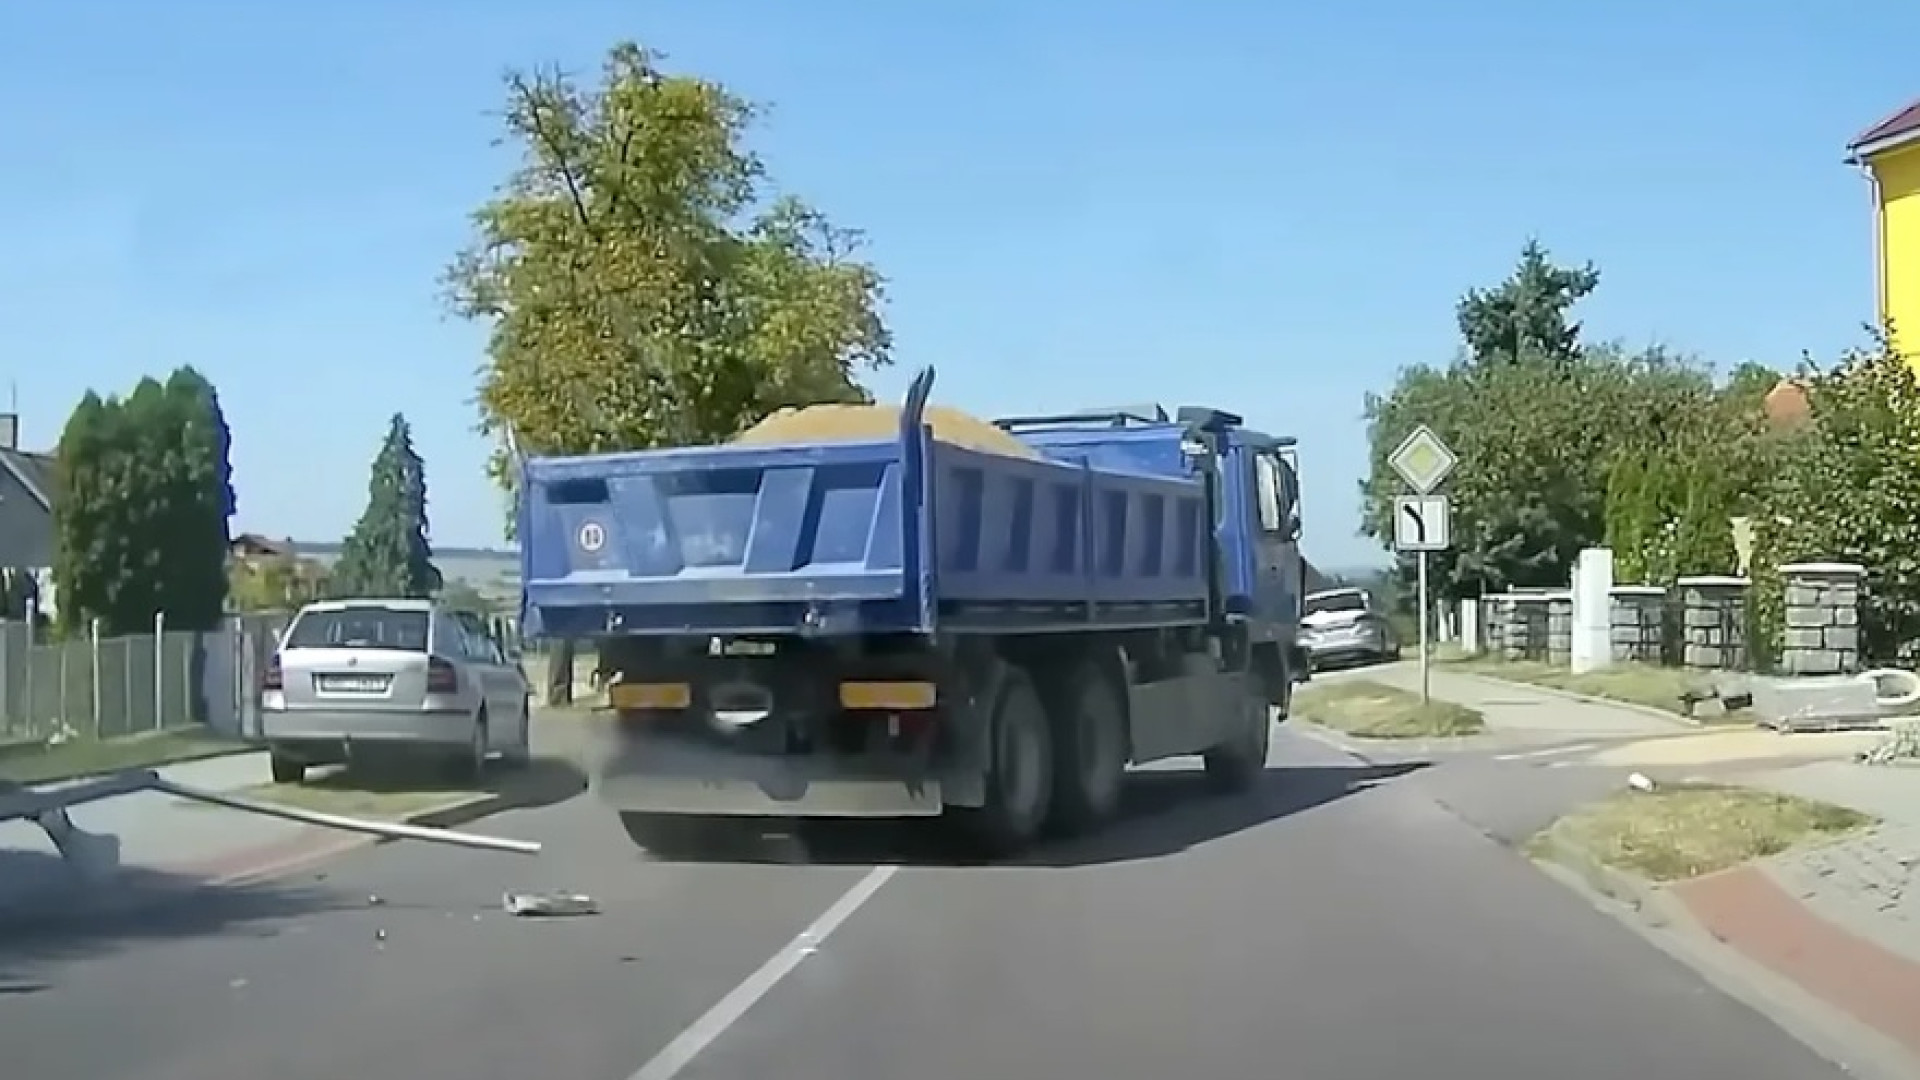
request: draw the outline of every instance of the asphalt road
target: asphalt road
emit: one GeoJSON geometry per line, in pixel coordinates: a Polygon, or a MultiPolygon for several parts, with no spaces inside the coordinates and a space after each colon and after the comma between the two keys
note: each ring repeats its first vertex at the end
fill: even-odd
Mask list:
{"type": "Polygon", "coordinates": [[[836,830],[809,848],[769,843],[769,856],[815,862],[654,865],[632,851],[610,817],[585,800],[493,818],[489,831],[543,838],[551,847],[539,861],[406,844],[374,848],[274,887],[78,912],[0,936],[0,1044],[9,1080],[528,1080],[898,1080],[976,1080],[980,1077],[1203,1078],[1469,1076],[1481,1080],[1610,1080],[1643,1075],[1708,1080],[1822,1080],[1843,1074],[1521,860],[1494,838],[1552,814],[1541,787],[1573,771],[1503,769],[1479,759],[1412,771],[1364,765],[1324,745],[1287,735],[1259,796],[1240,802],[1203,797],[1192,774],[1143,775],[1134,786],[1132,820],[1105,838],[1009,867],[958,867],[915,858],[877,871],[871,862],[885,837],[836,830]],[[605,906],[600,916],[533,922],[500,913],[501,892],[519,888],[584,890],[605,906]],[[1531,794],[1502,800],[1501,784],[1531,794]]]}

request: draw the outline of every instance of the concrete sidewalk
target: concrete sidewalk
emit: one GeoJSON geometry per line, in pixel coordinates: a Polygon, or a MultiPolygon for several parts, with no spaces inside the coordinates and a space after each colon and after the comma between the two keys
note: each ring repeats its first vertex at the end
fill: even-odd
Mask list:
{"type": "MultiPolygon", "coordinates": [[[[1696,730],[1676,717],[1667,721],[1645,710],[1608,705],[1543,688],[1457,672],[1436,664],[1429,668],[1429,688],[1433,697],[1480,711],[1490,733],[1525,733],[1533,735],[1616,737],[1669,734],[1696,730]]],[[[1415,692],[1421,687],[1418,661],[1403,661],[1357,671],[1354,676],[1415,692]]]]}

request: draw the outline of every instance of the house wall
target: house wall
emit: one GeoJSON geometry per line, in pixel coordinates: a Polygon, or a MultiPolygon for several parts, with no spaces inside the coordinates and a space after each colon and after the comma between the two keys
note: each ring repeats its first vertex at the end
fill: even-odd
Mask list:
{"type": "Polygon", "coordinates": [[[1883,314],[1894,326],[1895,346],[1920,371],[1920,145],[1885,154],[1869,162],[1877,182],[1880,202],[1879,241],[1883,314]]]}

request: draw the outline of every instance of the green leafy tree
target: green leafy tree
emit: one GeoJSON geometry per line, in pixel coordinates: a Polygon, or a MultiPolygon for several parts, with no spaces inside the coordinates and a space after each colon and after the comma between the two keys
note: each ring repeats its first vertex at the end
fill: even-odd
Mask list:
{"type": "Polygon", "coordinates": [[[155,612],[160,610],[160,590],[174,538],[165,533],[162,508],[168,496],[167,461],[159,455],[160,433],[168,421],[161,384],[145,378],[125,400],[87,393],[71,416],[56,454],[56,482],[62,495],[55,505],[55,578],[58,585],[60,624],[67,633],[79,633],[97,618],[104,633],[114,635],[150,631],[155,612]]]}
{"type": "Polygon", "coordinates": [[[150,632],[157,613],[165,612],[170,625],[185,629],[209,629],[219,620],[226,597],[227,524],[233,508],[226,427],[211,385],[189,367],[175,371],[166,382],[144,377],[123,400],[88,392],[70,418],[56,454],[56,479],[61,495],[55,506],[56,568],[62,627],[76,633],[98,618],[105,634],[150,632]]]}
{"type": "MultiPolygon", "coordinates": [[[[869,400],[859,376],[890,361],[891,337],[881,316],[882,278],[860,255],[860,239],[796,197],[771,195],[763,162],[743,144],[756,109],[719,82],[663,70],[661,55],[629,42],[611,48],[591,88],[556,72],[518,73],[506,78],[506,139],[521,157],[499,194],[473,214],[474,236],[444,276],[454,311],[488,325],[490,338],[478,396],[482,429],[499,443],[489,471],[511,493],[510,443],[535,453],[585,453],[719,442],[782,407],[869,400]]],[[[571,671],[572,643],[559,642],[555,670],[571,671]]],[[[564,700],[572,687],[565,681],[551,692],[564,700]]]]}
{"type": "Polygon", "coordinates": [[[1647,582],[1654,580],[1652,568],[1657,562],[1655,548],[1664,525],[1663,507],[1658,497],[1659,481],[1657,474],[1660,462],[1639,453],[1627,453],[1610,470],[1606,499],[1606,543],[1615,554],[1615,578],[1624,583],[1647,582]]]}
{"type": "Polygon", "coordinates": [[[490,335],[478,398],[482,430],[502,440],[491,471],[506,488],[515,481],[504,446],[509,433],[529,453],[582,453],[706,443],[724,439],[782,406],[866,400],[858,375],[889,361],[890,338],[880,314],[881,276],[858,257],[859,239],[794,197],[770,198],[762,162],[742,144],[756,110],[720,83],[662,70],[661,56],[632,43],[610,50],[594,87],[550,71],[507,78],[506,137],[521,159],[498,195],[473,214],[474,238],[445,274],[455,311],[489,326],[490,335]]]}
{"type": "Polygon", "coordinates": [[[409,425],[398,413],[391,419],[389,432],[372,465],[367,508],[343,543],[341,555],[331,574],[330,590],[338,596],[405,597],[425,598],[434,594],[442,587],[441,575],[433,563],[427,516],[424,465],[412,446],[409,425]]]}
{"type": "Polygon", "coordinates": [[[160,603],[171,627],[204,632],[215,627],[225,612],[230,523],[237,506],[231,480],[230,433],[214,386],[193,367],[175,369],[162,388],[164,403],[156,403],[156,415],[164,415],[160,429],[152,434],[156,461],[161,462],[168,494],[161,504],[155,529],[168,538],[167,569],[160,582],[160,603]]]}
{"type": "Polygon", "coordinates": [[[1534,239],[1523,248],[1519,263],[1508,279],[1491,289],[1469,291],[1456,306],[1457,321],[1471,362],[1479,365],[1531,362],[1565,365],[1579,357],[1581,326],[1568,318],[1573,307],[1596,290],[1601,276],[1591,263],[1578,268],[1555,265],[1546,249],[1534,239]]]}
{"type": "MultiPolygon", "coordinates": [[[[1794,432],[1779,436],[1772,482],[1764,490],[1764,504],[1754,520],[1756,576],[1769,575],[1779,564],[1800,561],[1847,561],[1862,564],[1868,572],[1863,624],[1865,651],[1877,660],[1910,656],[1920,635],[1920,494],[1920,389],[1912,370],[1881,336],[1871,347],[1850,352],[1826,370],[1809,366],[1803,373],[1811,422],[1794,432]]],[[[1761,594],[1777,609],[1778,580],[1767,580],[1761,594]]],[[[1776,609],[1766,632],[1777,642],[1780,629],[1776,609]]]]}
{"type": "MultiPolygon", "coordinates": [[[[1630,352],[1613,345],[1583,343],[1572,310],[1599,285],[1598,270],[1557,266],[1537,243],[1526,246],[1514,272],[1495,288],[1468,292],[1455,311],[1465,349],[1452,366],[1408,368],[1388,394],[1370,396],[1366,408],[1373,465],[1362,487],[1366,535],[1389,539],[1393,499],[1404,486],[1386,463],[1391,452],[1416,424],[1429,424],[1460,455],[1460,463],[1447,485],[1454,502],[1455,549],[1429,557],[1437,593],[1447,598],[1514,587],[1565,585],[1578,552],[1614,536],[1636,571],[1649,572],[1659,562],[1667,528],[1687,503],[1686,473],[1667,468],[1667,461],[1703,453],[1722,463],[1736,452],[1723,426],[1723,393],[1702,365],[1658,348],[1630,352]],[[1677,483],[1671,498],[1654,487],[1677,483]]],[[[1726,499],[1743,489],[1743,473],[1722,489],[1700,493],[1693,503],[1704,512],[1709,498],[1726,499]]],[[[1411,562],[1401,564],[1402,580],[1411,580],[1411,562]]],[[[1694,530],[1704,551],[1708,528],[1694,530]]],[[[1758,377],[1742,380],[1743,395],[1758,377]]]]}
{"type": "Polygon", "coordinates": [[[88,390],[69,417],[55,452],[55,482],[60,495],[54,506],[55,549],[53,575],[59,599],[58,614],[61,628],[70,633],[84,626],[93,613],[103,610],[112,582],[113,508],[108,498],[104,462],[109,450],[114,409],[95,392],[88,390]]]}
{"type": "MultiPolygon", "coordinates": [[[[1456,548],[1431,557],[1438,595],[1457,596],[1510,587],[1564,583],[1574,554],[1604,534],[1605,481],[1598,477],[1612,432],[1592,422],[1599,404],[1624,398],[1623,366],[1612,353],[1597,357],[1581,349],[1571,311],[1598,284],[1597,270],[1555,267],[1539,244],[1527,245],[1511,277],[1494,288],[1466,293],[1455,310],[1465,351],[1449,368],[1408,368],[1387,395],[1369,395],[1366,409],[1372,458],[1370,475],[1363,483],[1364,533],[1386,541],[1391,536],[1393,499],[1403,486],[1386,462],[1394,447],[1419,423],[1430,425],[1462,458],[1447,487],[1454,500],[1456,548]]],[[[1410,562],[1402,564],[1403,578],[1411,578],[1410,562]]]]}

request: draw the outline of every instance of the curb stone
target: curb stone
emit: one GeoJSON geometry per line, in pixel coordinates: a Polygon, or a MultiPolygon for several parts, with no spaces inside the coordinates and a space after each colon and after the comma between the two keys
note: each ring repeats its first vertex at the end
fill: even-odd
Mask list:
{"type": "Polygon", "coordinates": [[[1356,759],[1369,766],[1379,764],[1372,757],[1367,748],[1333,729],[1296,717],[1291,717],[1286,723],[1311,739],[1356,759]]]}
{"type": "Polygon", "coordinates": [[[1819,999],[1793,981],[1740,953],[1696,920],[1684,901],[1657,884],[1607,866],[1578,846],[1557,838],[1549,840],[1550,858],[1527,856],[1536,868],[1640,936],[1671,959],[1684,965],[1721,993],[1763,1017],[1827,1061],[1862,1080],[1912,1080],[1920,1063],[1895,1041],[1819,999]]]}
{"type": "Polygon", "coordinates": [[[1312,739],[1371,765],[1391,764],[1381,756],[1391,752],[1406,756],[1431,758],[1438,754],[1474,750],[1473,740],[1480,735],[1449,738],[1363,739],[1305,719],[1292,717],[1286,723],[1312,739]]]}

